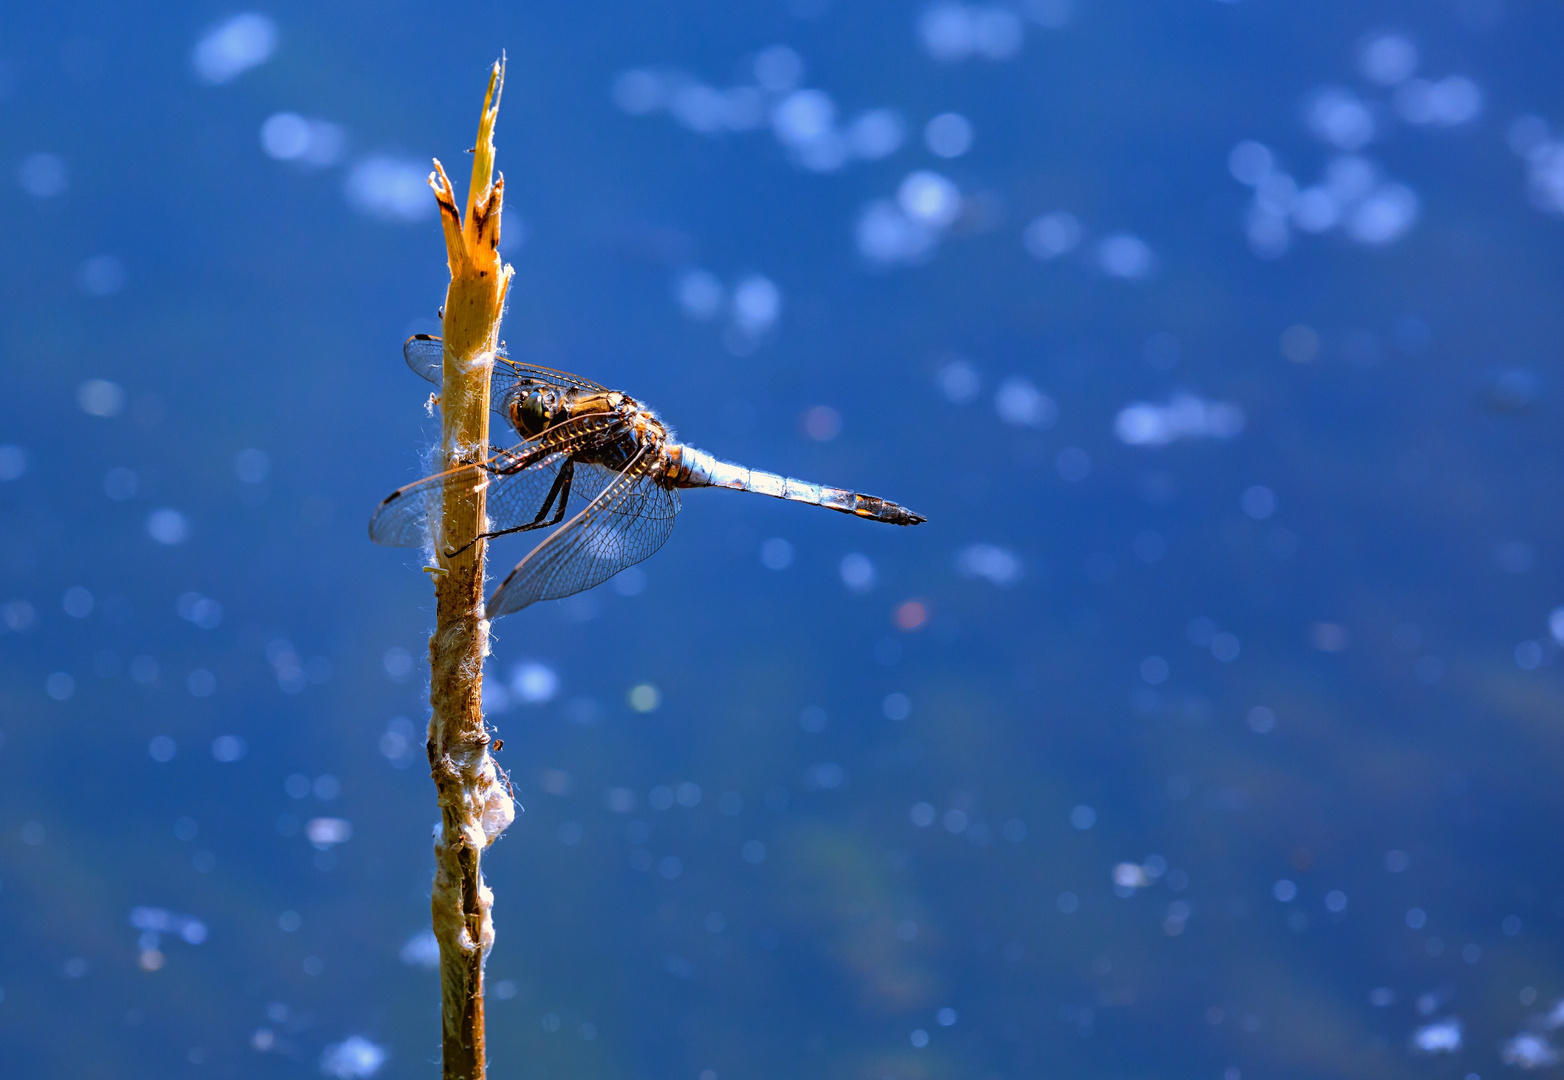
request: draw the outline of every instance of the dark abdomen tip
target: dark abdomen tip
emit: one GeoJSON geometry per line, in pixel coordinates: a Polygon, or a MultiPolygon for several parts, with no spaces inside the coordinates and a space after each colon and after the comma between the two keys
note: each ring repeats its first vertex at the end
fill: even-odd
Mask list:
{"type": "Polygon", "coordinates": [[[859,494],[855,496],[856,501],[855,514],[886,523],[908,526],[926,522],[925,517],[897,504],[876,497],[859,494]]]}

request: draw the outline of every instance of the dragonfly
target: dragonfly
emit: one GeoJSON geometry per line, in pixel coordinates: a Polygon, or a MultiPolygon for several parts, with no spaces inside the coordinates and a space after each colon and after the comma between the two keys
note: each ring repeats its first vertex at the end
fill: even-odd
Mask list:
{"type": "MultiPolygon", "coordinates": [[[[735,465],[679,442],[653,410],[626,394],[577,375],[511,359],[501,347],[494,359],[491,377],[491,407],[522,440],[509,448],[490,446],[486,458],[402,486],[382,501],[370,520],[370,539],[387,546],[422,547],[428,543],[448,490],[486,491],[487,526],[473,541],[535,530],[556,529],[515,566],[486,601],[485,618],[494,619],[544,600],[559,599],[590,589],[656,552],[669,537],[683,490],[708,487],[750,492],[818,506],[870,520],[903,526],[922,524],[927,518],[889,500],[735,465]],[[572,498],[581,507],[565,521],[572,498]]],[[[419,334],[406,341],[403,354],[412,371],[438,386],[442,381],[443,345],[439,337],[419,334]]]]}

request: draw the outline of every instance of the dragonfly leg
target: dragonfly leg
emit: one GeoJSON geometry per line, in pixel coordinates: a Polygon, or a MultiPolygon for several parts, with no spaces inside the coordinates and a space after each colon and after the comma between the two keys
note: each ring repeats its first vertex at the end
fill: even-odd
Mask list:
{"type": "Polygon", "coordinates": [[[568,501],[573,480],[574,459],[567,459],[560,469],[540,510],[532,523],[504,531],[507,532],[524,531],[556,525],[562,520],[568,501]],[[558,499],[553,518],[548,521],[543,521],[558,499]]]}
{"type": "Polygon", "coordinates": [[[494,476],[508,476],[524,470],[536,462],[539,456],[535,450],[533,452],[519,456],[512,456],[502,464],[482,463],[483,470],[494,476]]]}
{"type": "Polygon", "coordinates": [[[567,459],[560,469],[539,512],[532,522],[507,529],[480,533],[460,549],[446,549],[446,558],[453,558],[479,540],[492,538],[518,532],[550,527],[558,524],[563,518],[568,502],[573,480],[573,459],[567,459]],[[555,512],[550,520],[543,520],[549,515],[551,507],[555,512]]]}

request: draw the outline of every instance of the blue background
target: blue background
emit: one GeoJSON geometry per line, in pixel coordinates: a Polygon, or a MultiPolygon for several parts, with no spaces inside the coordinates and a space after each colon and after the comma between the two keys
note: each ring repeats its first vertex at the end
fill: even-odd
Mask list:
{"type": "MultiPolygon", "coordinates": [[[[370,546],[364,524],[379,498],[417,475],[435,429],[399,345],[433,323],[447,276],[433,207],[349,198],[371,158],[423,175],[431,154],[464,179],[488,62],[509,51],[498,138],[514,284],[504,334],[514,353],[576,371],[649,402],[691,443],[729,460],[887,496],[930,518],[907,531],[756,497],[693,491],[669,544],[630,578],[496,622],[491,683],[532,662],[558,677],[552,700],[490,710],[525,812],[486,858],[499,936],[489,964],[491,1073],[505,1077],[1373,1077],[1498,1075],[1563,992],[1564,688],[1548,617],[1563,601],[1558,383],[1564,253],[1557,217],[1529,193],[1527,115],[1564,123],[1560,13],[1548,3],[1079,0],[1061,26],[1056,5],[1001,9],[999,57],[934,58],[906,4],[270,5],[277,42],[265,61],[214,85],[192,67],[192,49],[231,9],[78,4],[0,15],[0,462],[0,1002],[0,1071],[13,1077],[369,1075],[339,1052],[349,1036],[386,1078],[438,1075],[438,979],[406,946],[427,922],[433,786],[395,737],[424,724],[431,593],[417,554],[370,546]],[[845,124],[866,108],[896,109],[907,137],[892,155],[818,173],[762,126],[714,135],[615,104],[626,70],[681,71],[720,88],[750,83],[760,49],[791,47],[845,124]],[[1255,195],[1228,168],[1242,141],[1259,140],[1305,186],[1352,148],[1416,196],[1416,218],[1389,244],[1289,227],[1285,253],[1253,240],[1255,195]],[[866,208],[924,169],[955,184],[961,213],[919,259],[877,264],[856,242],[866,208]],[[1416,123],[1359,62],[1365,43],[1390,31],[1417,44],[1419,77],[1473,79],[1482,110],[1453,124],[1416,123]],[[1122,409],[1181,393],[1242,409],[1242,431],[1134,446],[1115,434],[1122,409]],[[680,309],[692,267],[732,288],[758,274],[781,293],[780,317],[752,336],[680,309]],[[281,111],[340,124],[342,147],[316,165],[267,155],[261,125],[281,111]],[[1374,138],[1346,149],[1310,127],[1332,85],[1357,100],[1374,138]],[[1079,246],[1049,261],[1028,254],[1027,223],[1062,210],[1082,226],[1079,246]],[[948,111],[971,121],[971,149],[946,159],[924,145],[924,123],[948,111]],[[1007,423],[995,394],[1021,378],[1058,409],[1007,423]],[[1105,269],[1103,239],[1136,236],[1153,261],[1129,279],[1105,269]],[[198,943],[131,925],[138,906],[199,920],[198,943]],[[312,819],[349,821],[352,838],[321,851],[305,837],[312,819]],[[855,592],[838,569],[848,553],[868,556],[875,582],[855,592]],[[814,439],[804,417],[834,408],[841,433],[814,439]],[[658,689],[652,712],[628,704],[639,684],[658,689]],[[1429,1052],[1456,1019],[1460,1049],[1429,1052]]],[[[514,539],[492,548],[501,573],[526,550],[514,539]]]]}

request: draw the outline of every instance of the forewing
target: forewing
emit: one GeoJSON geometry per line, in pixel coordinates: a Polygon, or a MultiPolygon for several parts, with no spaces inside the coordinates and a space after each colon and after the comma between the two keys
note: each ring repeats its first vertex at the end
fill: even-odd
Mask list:
{"type": "Polygon", "coordinates": [[[575,418],[511,449],[498,451],[479,463],[460,467],[403,486],[382,501],[370,520],[370,539],[379,544],[398,547],[420,547],[429,541],[431,523],[439,518],[444,493],[450,484],[469,492],[487,486],[486,508],[490,523],[487,531],[498,532],[533,522],[542,507],[562,462],[572,454],[585,449],[596,441],[618,436],[614,419],[600,415],[575,418]]]}
{"type": "MultiPolygon", "coordinates": [[[[497,351],[491,378],[491,409],[504,417],[510,402],[538,387],[551,387],[561,391],[576,389],[589,392],[598,392],[606,389],[592,381],[576,375],[509,359],[503,346],[497,351]]],[[[443,343],[440,337],[429,335],[414,335],[404,344],[404,357],[411,370],[438,386],[443,384],[443,343]]]]}
{"type": "Polygon", "coordinates": [[[622,570],[649,557],[667,540],[680,507],[677,493],[658,484],[652,475],[660,451],[647,446],[584,508],[522,560],[488,600],[486,616],[492,619],[521,609],[538,601],[566,597],[596,586],[622,570]]]}

